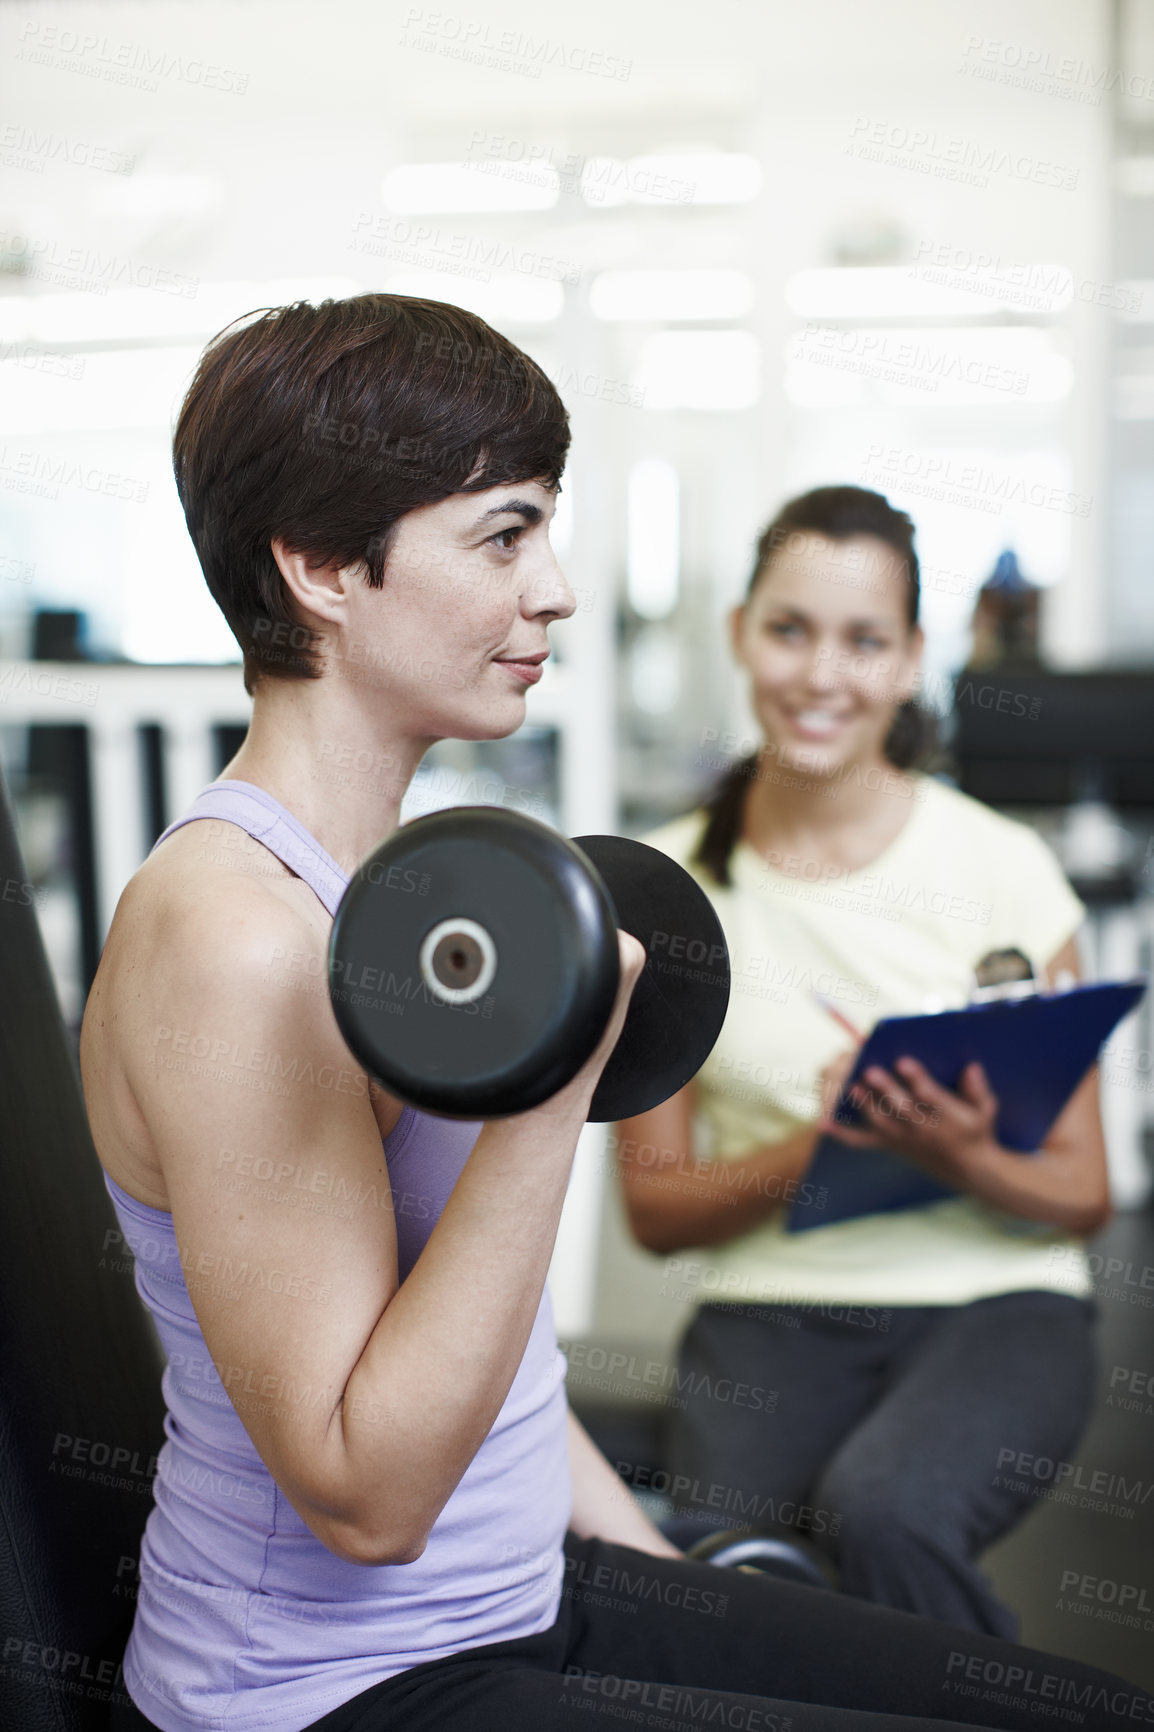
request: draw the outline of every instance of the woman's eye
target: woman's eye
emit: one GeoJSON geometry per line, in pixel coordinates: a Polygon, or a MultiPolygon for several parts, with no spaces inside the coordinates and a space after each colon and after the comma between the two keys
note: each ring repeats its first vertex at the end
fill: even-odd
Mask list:
{"type": "Polygon", "coordinates": [[[855,647],[868,650],[881,650],[887,647],[886,640],[867,634],[860,634],[853,639],[855,647]]]}
{"type": "Polygon", "coordinates": [[[767,628],[771,633],[780,637],[786,638],[798,635],[802,632],[802,628],[798,622],[791,621],[770,622],[767,628]]]}

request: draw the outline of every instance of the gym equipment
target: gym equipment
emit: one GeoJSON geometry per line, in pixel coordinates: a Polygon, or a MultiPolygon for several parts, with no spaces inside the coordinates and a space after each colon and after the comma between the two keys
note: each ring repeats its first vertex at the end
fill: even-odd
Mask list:
{"type": "Polygon", "coordinates": [[[807,1537],[793,1530],[771,1531],[726,1530],[708,1536],[692,1545],[686,1555],[697,1560],[710,1562],[720,1567],[732,1567],[764,1573],[805,1586],[836,1590],[839,1585],[837,1573],[832,1563],[807,1537]]]}
{"type": "Polygon", "coordinates": [[[0,1588],[4,1645],[0,1674],[0,1726],[9,1732],[106,1732],[111,1703],[128,1702],[119,1667],[134,1609],[138,1558],[157,1454],[163,1444],[162,1355],[133,1285],[131,1265],[91,1142],[77,1073],[40,935],[35,905],[0,774],[0,1017],[0,1180],[5,1202],[5,1255],[0,1261],[0,1588]]]}
{"type": "Polygon", "coordinates": [[[721,926],[705,893],[675,861],[644,844],[606,835],[566,839],[542,823],[501,807],[473,806],[438,811],[403,824],[361,864],[337,909],[330,942],[329,989],[341,1035],[364,1069],[401,1100],[447,1118],[496,1118],[524,1112],[549,1098],[574,1076],[595,1048],[608,1020],[619,982],[617,926],[630,931],[646,948],[648,962],[636,984],[623,1030],[595,1091],[589,1116],[592,1123],[628,1118],[664,1101],[695,1075],[716,1041],[729,1003],[729,958],[721,926]]]}

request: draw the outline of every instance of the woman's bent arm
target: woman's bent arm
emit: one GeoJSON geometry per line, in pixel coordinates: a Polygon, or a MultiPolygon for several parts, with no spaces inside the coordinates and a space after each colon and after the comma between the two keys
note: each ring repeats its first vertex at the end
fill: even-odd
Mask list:
{"type": "MultiPolygon", "coordinates": [[[[1028,1158],[999,1146],[989,1131],[997,1107],[977,1083],[972,1096],[938,1088],[920,1065],[904,1071],[899,1063],[897,1076],[908,1085],[875,1092],[876,1110],[866,1101],[862,1110],[870,1129],[858,1131],[822,1121],[736,1161],[715,1163],[694,1157],[692,1139],[693,1083],[659,1107],[620,1125],[618,1155],[630,1227],[641,1245],[657,1253],[724,1243],[750,1230],[794,1196],[820,1135],[831,1134],[852,1145],[886,1145],[900,1150],[941,1179],[1001,1210],[1083,1236],[1098,1231],[1109,1218],[1110,1202],[1096,1068],[1084,1078],[1048,1134],[1041,1149],[1028,1158]]],[[[1081,977],[1076,944],[1071,939],[1049,963],[1050,979],[1064,972],[1081,977]]],[[[840,1090],[840,1075],[850,1070],[852,1051],[822,1073],[828,1108],[840,1090]]]]}
{"type": "Polygon", "coordinates": [[[566,1088],[533,1112],[485,1125],[411,1275],[399,1285],[394,1208],[428,1212],[429,1200],[392,1197],[369,1083],[342,1043],[321,978],[302,971],[297,990],[269,979],[274,957],[314,952],[315,935],[294,911],[255,888],[233,884],[168,914],[135,1000],[120,994],[128,1078],[162,1166],[187,1285],[212,1358],[255,1447],[292,1505],[327,1547],[348,1560],[368,1564],[412,1561],[497,1416],[523,1356],[543,1288],[575,1144],[644,956],[634,939],[621,937],[622,985],[613,1017],[596,1054],[566,1088]]]}
{"type": "Polygon", "coordinates": [[[738,1160],[714,1162],[694,1157],[692,1129],[694,1083],[690,1083],[666,1102],[618,1126],[617,1156],[631,1230],[641,1245],[657,1254],[692,1247],[721,1244],[750,1230],[795,1196],[817,1142],[818,1131],[808,1126],[775,1144],[767,1145],[738,1160]]]}

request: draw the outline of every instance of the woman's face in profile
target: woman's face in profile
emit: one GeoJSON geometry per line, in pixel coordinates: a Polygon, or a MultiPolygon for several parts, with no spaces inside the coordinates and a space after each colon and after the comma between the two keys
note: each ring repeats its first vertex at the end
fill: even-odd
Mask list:
{"type": "Polygon", "coordinates": [[[354,579],[343,586],[338,635],[334,634],[332,660],[340,679],[354,687],[368,687],[379,696],[379,708],[406,718],[406,725],[418,738],[502,739],[525,720],[525,692],[540,676],[540,660],[550,652],[547,626],[574,613],[575,601],[548,540],[557,493],[543,481],[522,481],[474,493],[462,492],[411,510],[398,520],[380,589],[354,579]]]}
{"type": "Polygon", "coordinates": [[[922,646],[921,630],[908,624],[908,582],[904,560],[884,542],[868,534],[835,541],[814,532],[795,532],[772,554],[747,602],[730,616],[736,658],[751,674],[751,703],[777,762],[819,776],[831,776],[850,764],[883,762],[883,746],[898,706],[915,688],[922,646]]]}

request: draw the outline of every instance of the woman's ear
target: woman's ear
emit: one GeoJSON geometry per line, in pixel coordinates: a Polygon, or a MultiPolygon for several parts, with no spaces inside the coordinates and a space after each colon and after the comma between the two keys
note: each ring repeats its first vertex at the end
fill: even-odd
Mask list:
{"type": "Polygon", "coordinates": [[[334,621],[342,611],[348,587],[348,569],[335,565],[315,565],[302,553],[290,550],[281,538],[274,538],[270,544],[272,553],[292,600],[304,615],[334,621]]]}

